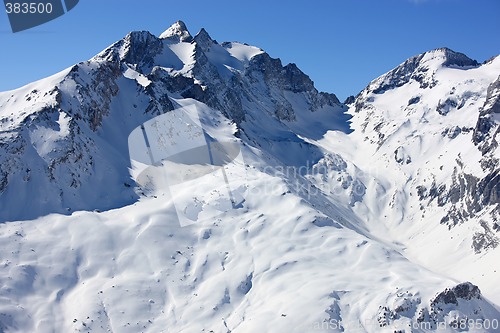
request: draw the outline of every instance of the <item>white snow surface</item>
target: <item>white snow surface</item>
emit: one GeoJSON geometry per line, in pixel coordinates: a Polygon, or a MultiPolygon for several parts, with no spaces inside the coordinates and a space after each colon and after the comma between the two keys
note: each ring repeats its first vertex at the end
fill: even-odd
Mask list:
{"type": "Polygon", "coordinates": [[[235,58],[239,60],[244,63],[248,63],[248,61],[256,55],[260,54],[264,52],[262,49],[252,46],[235,42],[224,44],[224,48],[235,58]]]}

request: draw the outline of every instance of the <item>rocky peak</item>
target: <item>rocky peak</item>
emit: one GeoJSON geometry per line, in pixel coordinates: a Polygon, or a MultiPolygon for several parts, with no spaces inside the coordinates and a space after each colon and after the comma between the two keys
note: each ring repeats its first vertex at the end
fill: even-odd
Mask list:
{"type": "Polygon", "coordinates": [[[187,28],[184,22],[183,22],[179,20],[172,25],[165,31],[160,35],[161,40],[162,39],[166,39],[171,40],[175,42],[190,42],[192,41],[192,37],[187,28]]]}
{"type": "Polygon", "coordinates": [[[213,44],[217,44],[217,42],[212,39],[208,33],[204,28],[200,28],[202,29],[198,32],[194,38],[194,40],[199,47],[204,51],[207,51],[213,44]]]}
{"type": "Polygon", "coordinates": [[[139,32],[130,32],[124,39],[124,42],[120,45],[122,48],[120,56],[123,61],[127,63],[137,65],[137,67],[147,71],[153,67],[155,56],[162,52],[163,48],[163,44],[160,39],[148,32],[143,31],[139,32]]]}
{"type": "Polygon", "coordinates": [[[468,67],[470,66],[475,67],[480,64],[475,60],[471,59],[464,54],[459,52],[456,52],[448,48],[444,47],[442,48],[438,48],[434,50],[424,53],[426,55],[440,59],[442,59],[441,65],[447,67],[457,66],[460,67],[468,67]]]}
{"type": "Polygon", "coordinates": [[[346,105],[350,105],[354,103],[355,103],[356,99],[355,96],[351,95],[352,96],[347,97],[343,103],[346,105]]]}
{"type": "Polygon", "coordinates": [[[405,85],[411,81],[419,82],[420,88],[424,89],[433,87],[438,83],[434,76],[435,71],[442,67],[475,67],[479,66],[478,62],[469,58],[462,53],[456,52],[448,48],[439,48],[414,56],[410,58],[392,70],[371,82],[369,86],[365,89],[366,93],[372,92],[376,94],[381,94],[389,90],[405,85]]]}
{"type": "Polygon", "coordinates": [[[266,82],[279,87],[282,89],[295,92],[301,92],[315,90],[312,80],[305,74],[294,64],[290,64],[283,66],[281,61],[279,58],[275,59],[271,57],[266,53],[255,55],[251,60],[248,69],[249,75],[262,75],[266,82]]]}
{"type": "Polygon", "coordinates": [[[313,81],[297,67],[295,63],[291,63],[285,66],[284,65],[285,74],[285,79],[288,83],[287,88],[294,92],[302,92],[315,90],[313,81]]]}

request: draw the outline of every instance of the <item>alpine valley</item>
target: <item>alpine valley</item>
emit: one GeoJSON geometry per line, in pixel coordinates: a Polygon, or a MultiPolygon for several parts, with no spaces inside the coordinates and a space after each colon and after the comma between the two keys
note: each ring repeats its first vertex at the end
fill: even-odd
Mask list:
{"type": "MultiPolygon", "coordinates": [[[[334,94],[318,92],[310,78],[293,64],[284,65],[259,48],[236,42],[217,43],[203,28],[194,38],[180,20],[158,37],[148,32],[132,32],[88,61],[18,89],[0,94],[0,332],[225,332],[500,332],[500,56],[481,63],[444,47],[412,57],[370,83],[363,91],[341,103],[334,94]],[[177,110],[194,110],[209,141],[237,143],[242,157],[239,169],[228,165],[225,176],[242,191],[243,201],[218,215],[209,215],[225,187],[209,172],[174,189],[159,178],[148,178],[150,183],[137,182],[137,165],[132,156],[130,135],[136,128],[177,110]],[[178,207],[185,200],[196,201],[196,224],[180,225],[178,207]]],[[[188,123],[167,134],[170,140],[196,132],[188,123]]]]}

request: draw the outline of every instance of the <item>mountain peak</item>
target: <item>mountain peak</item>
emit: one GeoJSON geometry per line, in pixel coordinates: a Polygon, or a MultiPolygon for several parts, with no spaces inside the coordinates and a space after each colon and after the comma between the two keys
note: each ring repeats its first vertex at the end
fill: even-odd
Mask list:
{"type": "Polygon", "coordinates": [[[413,79],[419,83],[422,89],[434,87],[437,83],[434,74],[439,68],[446,67],[451,67],[465,69],[473,67],[478,67],[479,63],[475,60],[471,59],[464,54],[452,50],[446,47],[441,47],[417,55],[410,58],[392,70],[371,82],[367,91],[371,91],[377,94],[381,94],[388,90],[404,85],[413,79]]]}
{"type": "Polygon", "coordinates": [[[175,41],[186,42],[190,42],[192,39],[192,37],[186,26],[184,22],[179,20],[170,26],[167,30],[163,32],[160,36],[161,39],[170,39],[175,41]]]}
{"type": "Polygon", "coordinates": [[[217,42],[212,39],[208,33],[204,28],[200,28],[202,29],[195,35],[194,40],[203,50],[207,50],[212,44],[217,43],[217,42]]]}
{"type": "Polygon", "coordinates": [[[479,65],[477,61],[472,59],[468,57],[464,54],[459,52],[454,51],[449,48],[445,47],[441,47],[427,52],[424,54],[433,58],[442,60],[442,66],[449,67],[454,66],[463,67],[467,67],[471,66],[475,67],[479,65]]]}

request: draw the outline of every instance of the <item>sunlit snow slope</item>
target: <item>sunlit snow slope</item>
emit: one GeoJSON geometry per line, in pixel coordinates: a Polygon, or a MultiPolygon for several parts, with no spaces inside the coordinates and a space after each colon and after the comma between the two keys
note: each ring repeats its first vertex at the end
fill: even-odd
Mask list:
{"type": "Polygon", "coordinates": [[[498,240],[498,107],[500,63],[498,58],[481,65],[448,49],[438,49],[416,57],[374,81],[346,106],[333,95],[316,91],[312,81],[293,64],[284,65],[259,48],[235,42],[218,44],[203,28],[194,38],[180,21],[157,37],[147,32],[133,32],[91,59],[51,77],[0,95],[0,332],[499,332],[498,240]],[[206,152],[194,146],[196,142],[206,142],[208,148],[224,142],[240,148],[212,172],[200,172],[212,166],[199,162],[206,152]],[[176,142],[196,154],[196,162],[164,160],[176,142]],[[190,167],[199,173],[184,180],[190,167]],[[228,192],[231,205],[220,204],[228,192]]]}
{"type": "Polygon", "coordinates": [[[434,271],[461,279],[466,279],[478,284],[489,297],[500,303],[500,251],[498,247],[500,226],[500,150],[498,145],[500,126],[500,57],[494,58],[481,65],[461,54],[447,49],[438,49],[412,58],[374,81],[356,97],[350,108],[354,132],[348,136],[335,132],[329,132],[319,144],[330,150],[340,152],[362,170],[367,189],[365,200],[353,210],[367,222],[371,233],[386,239],[403,243],[406,255],[434,271]]]}

